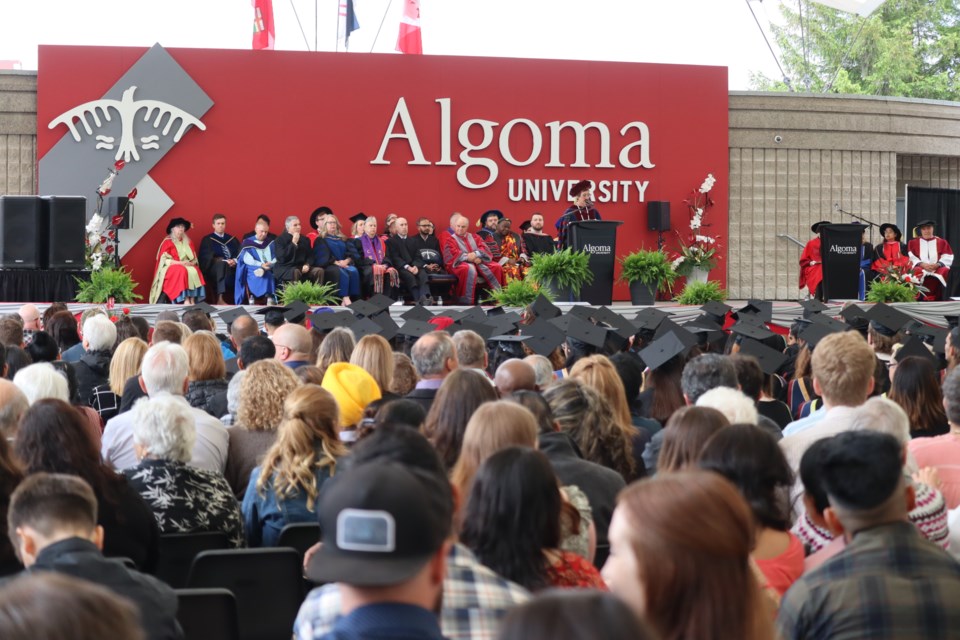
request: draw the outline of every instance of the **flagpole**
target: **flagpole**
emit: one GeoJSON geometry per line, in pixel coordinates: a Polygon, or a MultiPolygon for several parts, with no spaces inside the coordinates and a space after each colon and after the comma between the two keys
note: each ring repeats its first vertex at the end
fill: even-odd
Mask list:
{"type": "Polygon", "coordinates": [[[376,43],[378,39],[387,15],[392,4],[392,0],[389,0],[380,24],[372,46],[371,47],[370,53],[372,53],[375,47],[376,43]]]}
{"type": "Polygon", "coordinates": [[[317,52],[318,50],[318,0],[315,0],[315,46],[314,51],[317,52]]]}

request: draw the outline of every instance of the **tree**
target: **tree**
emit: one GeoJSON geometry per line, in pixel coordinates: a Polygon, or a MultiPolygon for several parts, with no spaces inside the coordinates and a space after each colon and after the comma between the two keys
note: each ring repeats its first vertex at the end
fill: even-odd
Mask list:
{"type": "Polygon", "coordinates": [[[956,77],[960,62],[960,0],[888,0],[871,16],[864,18],[805,0],[784,0],[780,5],[785,24],[771,27],[782,53],[781,62],[790,84],[755,73],[751,75],[751,86],[757,90],[826,92],[894,96],[960,101],[960,83],[956,77]]]}

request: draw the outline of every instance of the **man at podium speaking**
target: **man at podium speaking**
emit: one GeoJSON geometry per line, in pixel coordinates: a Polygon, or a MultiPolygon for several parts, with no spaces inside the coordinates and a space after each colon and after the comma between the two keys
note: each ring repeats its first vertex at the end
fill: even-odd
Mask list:
{"type": "Polygon", "coordinates": [[[569,191],[570,197],[574,198],[573,204],[567,208],[555,224],[558,231],[558,245],[561,250],[568,247],[567,233],[567,226],[572,222],[601,219],[600,213],[593,206],[592,186],[590,180],[582,180],[573,185],[569,191]]]}

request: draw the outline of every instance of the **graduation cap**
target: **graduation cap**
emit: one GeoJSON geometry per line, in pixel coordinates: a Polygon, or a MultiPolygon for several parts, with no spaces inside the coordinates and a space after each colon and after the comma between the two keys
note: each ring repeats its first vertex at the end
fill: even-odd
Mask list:
{"type": "Polygon", "coordinates": [[[251,317],[244,307],[240,306],[234,308],[221,311],[218,314],[221,319],[229,326],[238,319],[244,316],[251,317]]]}
{"type": "Polygon", "coordinates": [[[748,338],[741,341],[739,353],[743,355],[752,356],[757,359],[763,372],[769,375],[777,373],[783,365],[789,358],[789,356],[753,339],[748,338]]]}
{"type": "Polygon", "coordinates": [[[283,306],[268,306],[255,311],[255,314],[264,316],[264,323],[273,326],[279,326],[285,324],[285,319],[284,315],[289,309],[289,307],[283,306]]]}
{"type": "Polygon", "coordinates": [[[902,347],[895,353],[894,359],[898,364],[908,357],[919,357],[925,359],[931,363],[936,371],[943,368],[940,359],[927,348],[922,340],[916,336],[911,336],[904,342],[902,347]]]}
{"type": "Polygon", "coordinates": [[[809,320],[814,324],[818,324],[826,326],[838,331],[844,331],[848,329],[848,325],[829,316],[821,314],[815,314],[809,320]]]}
{"type": "Polygon", "coordinates": [[[682,325],[685,328],[691,331],[698,333],[705,331],[722,331],[722,326],[713,320],[713,314],[705,313],[682,325]]]}
{"type": "Polygon", "coordinates": [[[551,318],[547,321],[562,331],[566,333],[568,329],[570,323],[576,316],[566,315],[551,318]]]}
{"type": "Polygon", "coordinates": [[[701,306],[700,310],[712,316],[723,317],[733,308],[719,301],[709,301],[709,302],[701,306]]]}
{"type": "Polygon", "coordinates": [[[909,329],[910,333],[918,336],[926,343],[934,347],[941,354],[945,348],[945,342],[950,330],[945,328],[926,325],[916,321],[909,329]],[[937,349],[938,343],[942,344],[944,349],[937,349]]]}
{"type": "Polygon", "coordinates": [[[351,222],[355,223],[366,220],[368,216],[363,212],[358,212],[358,213],[348,218],[351,222]]]}
{"type": "Polygon", "coordinates": [[[699,344],[697,336],[669,319],[661,323],[654,335],[654,340],[661,338],[668,333],[673,332],[687,350],[699,344]]]}
{"type": "Polygon", "coordinates": [[[381,293],[380,294],[376,294],[368,299],[367,302],[375,306],[378,310],[378,312],[386,311],[392,305],[397,301],[381,293]]]}
{"type": "Polygon", "coordinates": [[[520,331],[529,338],[526,343],[534,352],[540,355],[548,356],[561,344],[565,341],[565,336],[563,332],[555,326],[546,320],[538,318],[534,323],[524,326],[520,331]]]}
{"type": "Polygon", "coordinates": [[[538,318],[549,319],[561,316],[562,312],[561,310],[542,294],[541,293],[531,306],[531,310],[538,318]]]}
{"type": "Polygon", "coordinates": [[[492,335],[501,335],[510,333],[516,329],[517,321],[506,315],[489,317],[485,320],[484,324],[490,327],[492,331],[492,335]]]}
{"type": "Polygon", "coordinates": [[[460,311],[458,320],[462,321],[465,320],[470,320],[474,322],[481,323],[485,321],[487,317],[482,308],[478,305],[460,311]]]}
{"type": "Polygon", "coordinates": [[[389,314],[380,314],[368,319],[371,320],[381,327],[380,335],[388,341],[393,339],[399,331],[399,327],[389,314]]]}
{"type": "Polygon", "coordinates": [[[371,335],[380,334],[383,330],[382,326],[368,317],[365,317],[358,320],[350,327],[353,332],[356,339],[358,340],[367,335],[371,335]]]}
{"type": "Polygon", "coordinates": [[[764,322],[772,322],[772,302],[754,299],[750,299],[746,305],[735,312],[734,317],[739,320],[742,320],[744,316],[756,316],[764,322]]]}
{"type": "Polygon", "coordinates": [[[329,331],[337,327],[350,327],[357,322],[358,318],[351,313],[347,312],[328,312],[324,313],[313,313],[310,317],[312,328],[322,332],[329,331]]]}
{"type": "Polygon", "coordinates": [[[463,319],[458,323],[454,323],[459,325],[461,329],[473,331],[482,337],[486,342],[494,333],[494,328],[485,322],[477,322],[467,319],[463,319]]]}
{"type": "Polygon", "coordinates": [[[670,318],[669,314],[654,308],[648,307],[637,313],[633,324],[637,328],[637,332],[644,331],[653,331],[657,330],[661,323],[665,320],[670,318]]]}
{"type": "Polygon", "coordinates": [[[847,323],[852,325],[860,319],[869,319],[868,312],[861,307],[855,304],[850,304],[841,310],[839,314],[847,323]]]}
{"type": "Polygon", "coordinates": [[[506,309],[502,306],[496,306],[491,308],[486,311],[486,315],[488,318],[493,316],[506,314],[506,309]]]}
{"type": "Polygon", "coordinates": [[[671,330],[660,337],[656,339],[648,346],[642,350],[638,354],[645,364],[651,369],[656,369],[675,357],[684,353],[687,349],[675,331],[671,330]]]}
{"type": "Polygon", "coordinates": [[[572,338],[593,346],[599,348],[603,347],[607,338],[607,329],[601,326],[594,324],[573,316],[566,316],[569,320],[567,328],[567,335],[572,338]]]}
{"type": "Polygon", "coordinates": [[[812,323],[800,332],[798,337],[807,343],[811,349],[814,349],[819,342],[828,335],[839,332],[835,328],[824,324],[816,323],[812,323]]]}
{"type": "Polygon", "coordinates": [[[420,337],[437,329],[434,325],[428,322],[420,320],[406,320],[403,325],[399,327],[398,333],[401,335],[408,336],[415,339],[420,337]]]}
{"type": "Polygon", "coordinates": [[[298,324],[303,322],[306,314],[310,307],[307,304],[300,300],[295,300],[288,305],[288,310],[283,314],[286,320],[292,323],[298,324]]]}
{"type": "Polygon", "coordinates": [[[605,306],[595,307],[576,305],[571,309],[570,314],[581,316],[585,315],[609,326],[616,335],[625,340],[629,340],[637,331],[635,325],[625,318],[605,306]]]}
{"type": "Polygon", "coordinates": [[[741,322],[734,324],[731,328],[731,332],[737,335],[742,336],[756,340],[762,340],[773,337],[775,334],[764,326],[755,324],[750,322],[741,322]]]}
{"type": "Polygon", "coordinates": [[[881,334],[890,337],[894,336],[913,319],[910,316],[884,303],[876,303],[867,313],[867,317],[871,322],[873,327],[881,334]]]}
{"type": "Polygon", "coordinates": [[[810,299],[808,300],[800,301],[799,304],[804,310],[803,315],[805,318],[809,318],[813,316],[829,309],[828,306],[816,299],[810,299]]]}
{"type": "Polygon", "coordinates": [[[209,316],[218,312],[217,308],[205,302],[200,302],[183,309],[183,313],[190,312],[188,311],[198,310],[202,311],[209,316]]]}
{"type": "Polygon", "coordinates": [[[409,309],[399,316],[405,320],[415,320],[426,321],[434,317],[434,314],[422,305],[418,304],[409,309]]]}

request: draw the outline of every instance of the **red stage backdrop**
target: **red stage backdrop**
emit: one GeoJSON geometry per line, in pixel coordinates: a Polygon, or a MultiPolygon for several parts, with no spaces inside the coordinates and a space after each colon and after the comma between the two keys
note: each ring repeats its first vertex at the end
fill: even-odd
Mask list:
{"type": "MultiPolygon", "coordinates": [[[[721,67],[545,60],[260,51],[172,49],[167,51],[214,103],[201,118],[207,129],[191,128],[149,172],[174,204],[124,256],[145,295],[152,277],[156,249],[163,238],[167,220],[179,215],[193,221],[195,242],[210,230],[210,218],[216,211],[228,215],[228,231],[239,236],[251,229],[257,213],[269,214],[278,233],[287,215],[298,214],[305,226],[314,207],[330,205],[348,230],[348,217],[361,210],[382,220],[391,211],[409,219],[429,215],[441,230],[454,210],[475,221],[484,210],[500,209],[514,220],[514,230],[535,211],[544,213],[549,228],[568,205],[567,184],[584,178],[595,182],[596,205],[605,220],[620,220],[617,253],[621,256],[640,247],[656,248],[656,233],[647,230],[646,203],[654,199],[670,201],[674,231],[666,234],[667,248],[676,247],[676,230],[687,233],[689,216],[683,202],[710,172],[717,178],[706,233],[719,236],[726,257],[728,174],[728,98],[726,69],[721,67]]],[[[38,85],[38,156],[42,158],[68,133],[64,124],[48,129],[49,122],[77,105],[101,98],[147,51],[139,48],[41,46],[38,85]]],[[[101,149],[104,170],[113,163],[114,151],[101,149]]],[[[726,259],[711,274],[726,282],[726,259]]],[[[617,285],[615,299],[628,299],[626,287],[617,285]]],[[[137,86],[137,96],[151,97],[149,86],[137,86]]],[[[82,141],[93,146],[92,135],[82,141]]]]}

